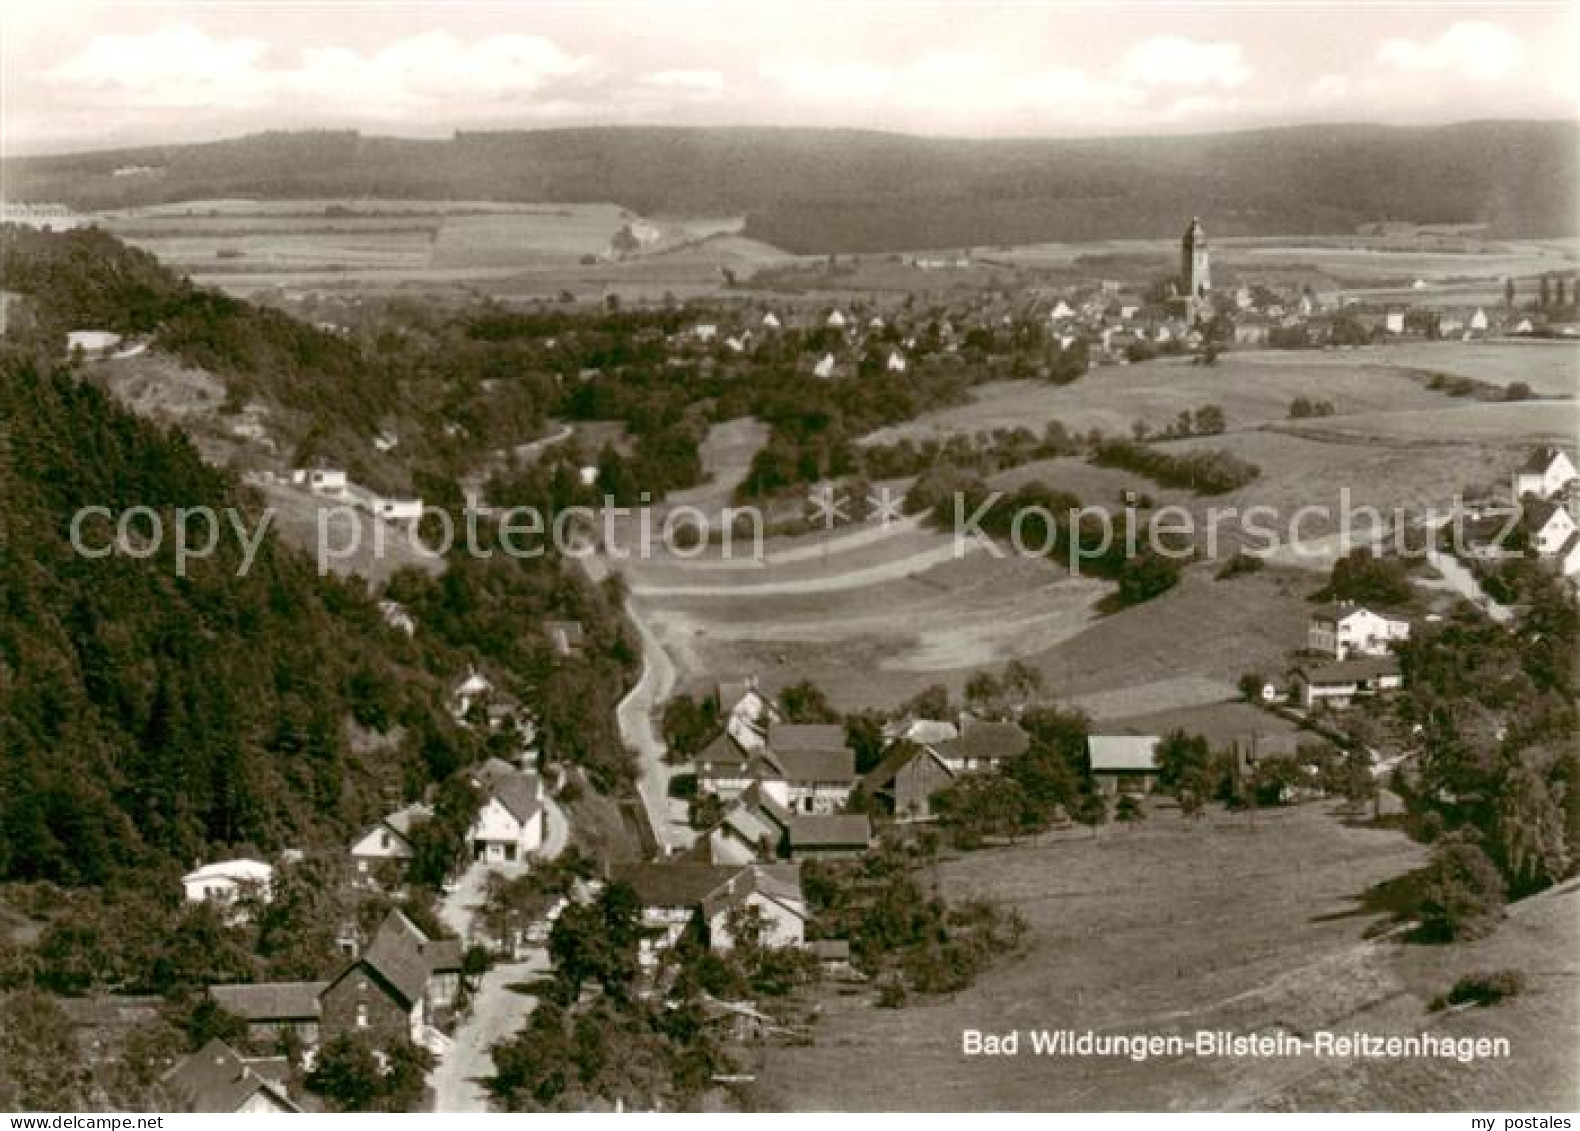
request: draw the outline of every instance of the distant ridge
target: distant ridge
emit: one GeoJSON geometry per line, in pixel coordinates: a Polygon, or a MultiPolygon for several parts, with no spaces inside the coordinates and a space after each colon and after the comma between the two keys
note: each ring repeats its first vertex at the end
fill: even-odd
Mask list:
{"type": "Polygon", "coordinates": [[[1177,235],[1182,215],[1203,214],[1215,235],[1343,234],[1370,220],[1481,224],[1491,236],[1564,236],[1580,230],[1580,134],[1570,122],[1488,121],[1433,127],[1321,125],[1202,135],[1058,140],[944,139],[852,130],[628,127],[460,133],[445,141],[368,137],[352,131],[275,132],[225,141],[10,159],[3,166],[13,200],[63,201],[88,210],[191,199],[353,197],[583,202],[611,201],[647,215],[747,215],[746,235],[798,252],[875,252],[910,248],[1177,235]],[[136,175],[114,175],[128,166],[148,169],[136,175]]]}

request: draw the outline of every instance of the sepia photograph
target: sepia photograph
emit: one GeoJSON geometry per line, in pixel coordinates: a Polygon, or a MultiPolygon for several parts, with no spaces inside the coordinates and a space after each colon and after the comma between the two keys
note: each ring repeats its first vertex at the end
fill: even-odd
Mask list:
{"type": "Polygon", "coordinates": [[[280,1120],[539,1118],[548,1113],[869,1113],[1062,1113],[1076,1127],[1342,1113],[1475,1131],[1575,1131],[1580,1103],[1580,2],[1277,0],[456,0],[63,0],[0,6],[0,1106],[11,1129],[182,1131],[239,1113],[280,1120]]]}

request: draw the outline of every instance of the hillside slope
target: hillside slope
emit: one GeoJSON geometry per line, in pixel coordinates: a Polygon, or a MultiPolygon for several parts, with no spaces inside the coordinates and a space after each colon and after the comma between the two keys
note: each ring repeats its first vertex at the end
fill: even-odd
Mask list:
{"type": "Polygon", "coordinates": [[[1215,234],[1342,233],[1368,220],[1485,224],[1493,236],[1564,235],[1576,232],[1577,150],[1573,125],[1562,122],[1481,122],[1438,127],[1312,126],[1215,135],[1077,140],[960,140],[841,130],[741,128],[608,128],[460,134],[447,142],[365,137],[353,132],[275,133],[222,142],[10,160],[3,169],[15,200],[65,200],[84,209],[231,196],[275,198],[354,197],[586,202],[612,200],[646,215],[748,215],[747,235],[799,252],[876,251],[918,247],[1176,235],[1184,215],[1209,215],[1215,234]],[[157,175],[135,178],[112,176],[124,163],[154,167],[157,175]]]}

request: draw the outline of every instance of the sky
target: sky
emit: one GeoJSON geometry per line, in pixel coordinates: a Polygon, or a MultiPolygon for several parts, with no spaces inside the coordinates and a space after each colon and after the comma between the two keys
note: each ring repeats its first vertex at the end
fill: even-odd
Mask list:
{"type": "Polygon", "coordinates": [[[269,129],[346,128],[399,136],[447,137],[456,129],[540,128],[594,124],[783,125],[866,128],[949,136],[1082,136],[1210,131],[1312,122],[1442,123],[1485,118],[1580,118],[1580,3],[1512,4],[1153,2],[730,3],[162,3],[0,2],[0,151],[21,154],[216,139],[269,129]]]}

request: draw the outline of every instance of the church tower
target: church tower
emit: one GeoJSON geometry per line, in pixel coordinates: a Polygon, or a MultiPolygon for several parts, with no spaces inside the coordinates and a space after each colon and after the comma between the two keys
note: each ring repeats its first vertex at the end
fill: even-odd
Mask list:
{"type": "Polygon", "coordinates": [[[1211,288],[1209,253],[1205,233],[1199,218],[1193,218],[1182,239],[1180,292],[1182,296],[1190,300],[1200,301],[1207,298],[1211,288]]]}

